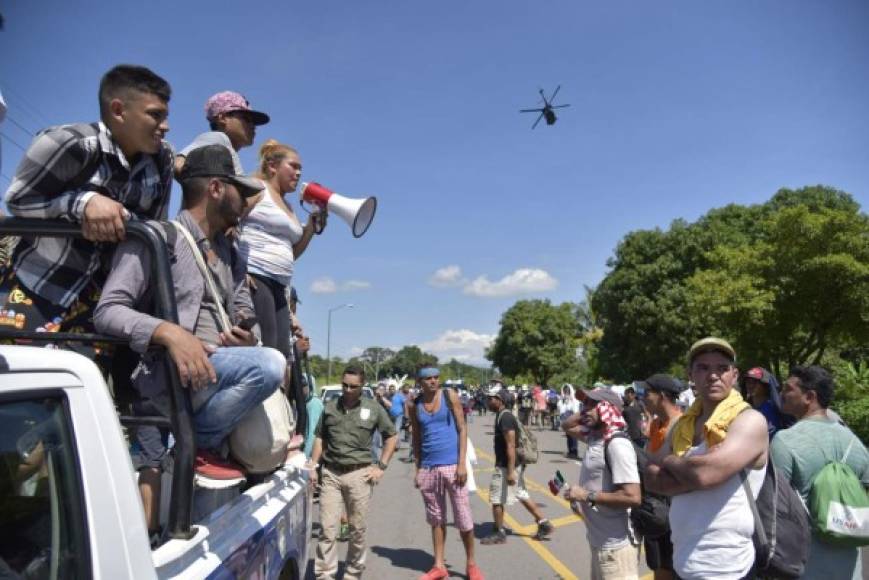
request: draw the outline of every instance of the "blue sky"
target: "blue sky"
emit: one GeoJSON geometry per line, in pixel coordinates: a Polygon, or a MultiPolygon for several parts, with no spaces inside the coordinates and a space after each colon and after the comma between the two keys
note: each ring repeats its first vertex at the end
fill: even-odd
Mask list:
{"type": "Polygon", "coordinates": [[[273,123],[259,129],[255,146],[240,152],[246,170],[256,168],[256,148],[269,136],[297,146],[304,162],[303,180],[318,181],[348,196],[378,196],[378,214],[369,232],[357,241],[337,218],[297,262],[295,282],[303,301],[300,314],[318,353],[325,354],[328,309],[349,302],[356,306],[333,313],[331,351],[345,357],[367,346],[418,345],[443,357],[479,362],[503,312],[520,297],[581,300],[584,286],[599,283],[618,240],[631,229],[665,227],[675,218],[693,220],[715,206],[764,202],[779,188],[822,183],[848,191],[865,207],[869,198],[869,4],[863,1],[597,2],[583,1],[301,2],[0,2],[7,26],[0,33],[0,85],[10,109],[2,127],[2,173],[10,177],[22,154],[10,140],[25,146],[31,138],[11,121],[33,131],[46,125],[97,119],[96,91],[101,73],[120,61],[147,65],[173,85],[169,140],[180,149],[206,127],[202,106],[209,95],[228,88],[245,94],[255,108],[270,113],[273,123]],[[553,127],[530,128],[535,118],[516,111],[536,105],[538,87],[549,91],[562,84],[558,102],[570,104],[553,127]]]}

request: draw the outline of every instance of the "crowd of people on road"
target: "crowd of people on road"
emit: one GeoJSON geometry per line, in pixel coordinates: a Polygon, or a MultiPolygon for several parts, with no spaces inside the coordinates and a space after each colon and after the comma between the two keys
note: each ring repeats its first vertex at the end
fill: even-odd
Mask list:
{"type": "MultiPolygon", "coordinates": [[[[297,417],[305,417],[303,384],[290,385],[294,360],[311,346],[291,307],[294,264],[325,225],[325,214],[314,211],[303,225],[283,196],[298,187],[302,166],[296,149],[271,138],[261,146],[257,173],[245,175],[237,151],[253,144],[257,128],[271,121],[267,114],[254,110],[240,93],[226,90],[207,98],[204,113],[209,129],[178,152],[167,140],[171,87],[166,80],[144,66],[117,65],[103,75],[98,90],[99,122],[51,127],[39,132],[26,152],[4,197],[8,210],[15,217],[65,221],[81,226],[81,238],[55,237],[34,233],[4,240],[13,249],[0,274],[0,306],[18,331],[100,333],[128,340],[129,350],[104,344],[70,343],[65,346],[92,358],[111,379],[117,402],[129,386],[132,415],[168,419],[171,405],[166,369],[173,365],[184,387],[188,387],[196,444],[195,469],[197,485],[209,486],[209,481],[244,480],[259,461],[234,450],[229,438],[251,411],[273,396],[286,396],[296,404],[297,417]],[[148,221],[164,239],[169,253],[177,323],[159,317],[153,259],[142,240],[126,235],[131,221],[148,221]],[[167,220],[173,179],[181,183],[181,210],[173,220],[167,220]]],[[[165,540],[158,516],[161,476],[169,461],[170,431],[150,419],[129,430],[131,453],[153,542],[165,540]]],[[[271,441],[244,441],[245,453],[269,455],[271,441]]],[[[291,440],[292,418],[273,422],[286,432],[274,433],[274,440],[291,440]]],[[[288,454],[279,450],[271,470],[288,454]]]]}
{"type": "MultiPolygon", "coordinates": [[[[234,458],[228,437],[251,411],[274,395],[293,399],[298,415],[308,417],[305,446],[312,483],[319,488],[321,529],[314,566],[317,579],[333,579],[338,571],[337,544],[345,521],[349,545],[344,578],[360,578],[365,570],[367,516],[374,489],[400,445],[400,433],[409,434],[408,452],[432,537],[432,567],[421,580],[444,579],[448,502],[465,551],[467,578],[481,580],[467,481],[473,477],[466,426],[475,414],[494,413],[494,469],[489,489],[493,526],[482,545],[506,544],[505,509],[518,502],[534,517],[540,541],[557,529],[530,498],[523,476],[537,449],[533,429],[564,430],[567,455],[581,461],[580,471],[557,489],[585,521],[592,579],[637,579],[641,546],[656,579],[752,578],[763,575],[769,562],[759,562],[758,509],[771,473],[777,472],[810,507],[811,536],[801,574],[807,578],[860,578],[859,541],[830,529],[853,514],[844,508],[820,523],[814,510],[829,464],[845,465],[864,493],[869,484],[869,452],[830,409],[836,387],[828,371],[816,366],[793,367],[781,385],[771,371],[758,367],[740,371],[735,350],[726,340],[710,337],[697,341],[687,354],[687,386],[671,375],[656,374],[619,392],[608,386],[510,389],[498,381],[464,393],[442,388],[438,367],[418,368],[415,387],[404,385],[370,399],[361,396],[366,377],[361,367],[347,366],[341,377],[342,396],[323,405],[309,383],[290,387],[293,366],[310,346],[296,315],[292,284],[295,262],[325,225],[325,213],[315,213],[303,225],[283,196],[297,188],[303,166],[297,149],[271,138],[261,146],[256,174],[245,175],[237,151],[254,143],[256,128],[270,121],[237,92],[225,91],[208,98],[204,111],[209,128],[178,153],[166,140],[171,89],[163,78],[143,66],[119,65],[104,74],[99,89],[100,122],[47,128],[36,137],[17,170],[4,199],[13,216],[70,222],[81,225],[82,238],[58,238],[35,234],[21,235],[0,275],[0,307],[17,330],[108,334],[129,341],[128,354],[104,344],[71,346],[94,359],[113,378],[115,387],[133,386],[133,415],[168,417],[170,405],[166,376],[167,360],[189,391],[197,448],[195,468],[199,481],[244,479],[251,471],[234,458]],[[126,236],[130,220],[154,223],[168,248],[178,323],[157,316],[152,261],[141,240],[126,236]],[[182,186],[181,212],[171,221],[166,220],[173,178],[182,186]]],[[[170,452],[169,431],[150,422],[130,431],[131,450],[150,532],[160,541],[160,479],[170,452]]]]}
{"type": "MultiPolygon", "coordinates": [[[[592,579],[617,580],[639,578],[641,555],[656,579],[758,578],[775,577],[756,529],[769,533],[768,523],[754,513],[777,472],[808,506],[817,474],[832,462],[846,464],[864,491],[869,485],[869,454],[861,442],[829,407],[835,387],[830,373],[817,366],[791,368],[781,389],[769,370],[758,368],[746,370],[741,381],[734,348],[726,340],[710,337],[695,342],[687,356],[688,384],[669,374],[655,374],[619,392],[602,383],[582,390],[565,384],[558,394],[554,413],[532,401],[548,399],[547,389],[528,389],[532,403],[527,425],[520,419],[525,388],[509,388],[495,378],[484,388],[455,391],[441,386],[437,367],[421,367],[414,387],[389,388],[380,399],[361,406],[353,396],[330,403],[344,415],[343,423],[320,422],[317,445],[355,444],[359,459],[369,452],[374,431],[380,431],[386,442],[375,465],[333,455],[321,465],[334,473],[355,472],[365,481],[376,483],[383,475],[403,426],[410,428],[415,487],[419,489],[432,535],[433,564],[420,580],[448,578],[444,554],[448,501],[466,553],[467,576],[475,580],[484,576],[475,556],[474,522],[469,503],[468,480],[473,478],[465,409],[494,414],[494,467],[487,496],[492,508],[492,531],[479,541],[484,547],[508,543],[511,530],[504,524],[505,510],[518,502],[537,522],[536,540],[548,539],[557,529],[531,497],[524,481],[530,453],[536,453],[532,427],[544,428],[553,413],[569,444],[566,455],[580,459],[577,477],[550,483],[551,492],[561,494],[585,523],[592,579]],[[340,433],[348,421],[362,432],[353,439],[340,433]]],[[[861,575],[860,551],[854,544],[831,542],[819,532],[814,521],[810,540],[806,528],[804,545],[787,555],[798,574],[784,577],[858,579],[861,575]]],[[[335,509],[330,508],[317,554],[317,579],[334,578],[335,509]]],[[[352,550],[348,550],[347,577],[358,578],[364,566],[364,523],[351,524],[352,550]]],[[[342,383],[346,394],[355,387],[358,370],[348,369],[342,383]]],[[[359,512],[347,490],[342,508],[358,519],[359,512]]],[[[781,545],[790,546],[802,540],[797,536],[777,538],[781,545]]],[[[789,534],[792,528],[779,521],[778,534],[789,534]]],[[[813,515],[806,512],[805,528],[813,515]]]]}

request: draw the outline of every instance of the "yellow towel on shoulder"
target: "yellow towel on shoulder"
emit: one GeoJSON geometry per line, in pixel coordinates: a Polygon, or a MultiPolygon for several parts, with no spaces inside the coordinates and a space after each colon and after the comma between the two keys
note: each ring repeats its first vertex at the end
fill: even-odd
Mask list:
{"type": "MultiPolygon", "coordinates": [[[[735,419],[737,415],[750,406],[743,398],[736,388],[733,388],[727,398],[720,402],[704,425],[703,430],[707,448],[710,448],[720,443],[725,439],[730,423],[735,419]]],[[[673,428],[672,444],[674,453],[679,456],[683,455],[692,446],[696,420],[702,412],[702,400],[698,397],[688,410],[679,420],[673,428]]]]}

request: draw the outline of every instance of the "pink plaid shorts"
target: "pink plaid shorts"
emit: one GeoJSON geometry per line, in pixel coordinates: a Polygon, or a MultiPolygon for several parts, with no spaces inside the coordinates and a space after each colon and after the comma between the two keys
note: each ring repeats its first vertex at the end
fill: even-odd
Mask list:
{"type": "Polygon", "coordinates": [[[467,485],[458,486],[455,482],[456,472],[456,465],[450,465],[427,468],[421,468],[418,477],[419,488],[422,494],[426,511],[426,520],[432,526],[446,526],[446,496],[449,494],[456,527],[463,532],[472,530],[474,526],[469,500],[467,485]]]}

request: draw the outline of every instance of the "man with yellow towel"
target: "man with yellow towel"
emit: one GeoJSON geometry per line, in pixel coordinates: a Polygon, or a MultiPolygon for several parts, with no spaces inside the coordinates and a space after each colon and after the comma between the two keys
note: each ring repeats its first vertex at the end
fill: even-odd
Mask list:
{"type": "Polygon", "coordinates": [[[754,519],[741,480],[740,471],[747,470],[747,479],[756,498],[763,482],[768,452],[767,426],[764,417],[745,402],[735,387],[738,379],[735,350],[728,342],[719,338],[707,337],[693,344],[688,355],[688,373],[697,390],[697,398],[672,429],[664,446],[646,471],[644,482],[648,490],[672,496],[669,518],[672,531],[674,570],[680,579],[689,580],[714,578],[724,580],[736,580],[752,577],[755,552],[752,541],[754,519]]]}

